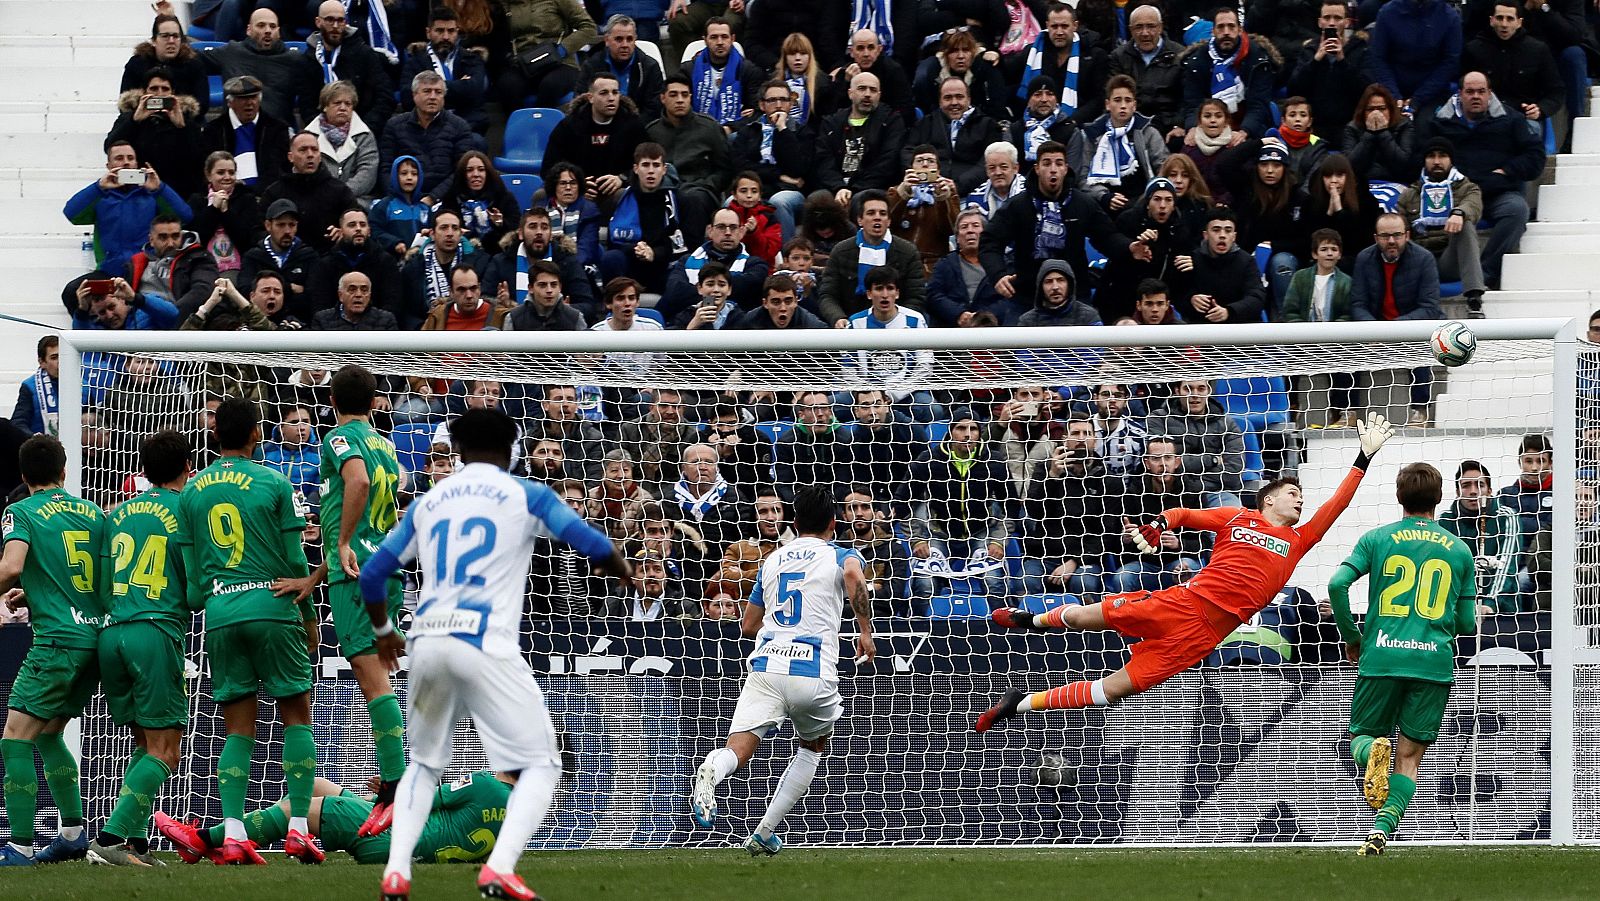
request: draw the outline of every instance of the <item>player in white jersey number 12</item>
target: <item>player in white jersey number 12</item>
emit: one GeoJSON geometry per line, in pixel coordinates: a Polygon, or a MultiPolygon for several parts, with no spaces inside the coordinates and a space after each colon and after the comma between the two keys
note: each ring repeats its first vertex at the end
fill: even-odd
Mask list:
{"type": "Polygon", "coordinates": [[[860,630],[854,641],[857,663],[868,663],[877,655],[871,634],[871,607],[860,553],[831,544],[835,521],[835,501],[825,488],[806,487],[795,492],[793,524],[798,537],[769,555],[762,565],[741,621],[742,635],[758,639],[749,661],[749,673],[735,709],[726,746],[713,751],[698,768],[691,793],[691,811],[696,824],[709,829],[717,815],[716,786],[747,763],[760,743],[786,719],[793,722],[800,747],[782,775],[773,798],[758,827],[743,845],[753,854],[777,854],[783,843],[774,832],[787,814],[807,791],[842,709],[837,670],[844,602],[848,598],[860,630]]]}
{"type": "Polygon", "coordinates": [[[498,839],[477,880],[482,897],[537,901],[515,872],[516,862],[548,810],[562,768],[555,731],[540,690],[522,656],[519,632],[533,542],[543,536],[564,541],[631,587],[631,568],[606,537],[563,504],[549,487],[507,474],[517,427],[508,415],[492,409],[468,410],[451,423],[451,439],[465,467],[414,501],[399,524],[360,571],[361,594],[374,626],[379,657],[394,669],[405,646],[388,617],[386,582],[404,563],[419,561],[422,577],[419,603],[409,634],[410,672],[406,728],[413,759],[396,791],[390,852],[379,895],[386,901],[409,899],[412,853],[424,827],[442,773],[452,760],[454,732],[461,717],[470,715],[493,770],[521,773],[509,798],[498,839]]]}

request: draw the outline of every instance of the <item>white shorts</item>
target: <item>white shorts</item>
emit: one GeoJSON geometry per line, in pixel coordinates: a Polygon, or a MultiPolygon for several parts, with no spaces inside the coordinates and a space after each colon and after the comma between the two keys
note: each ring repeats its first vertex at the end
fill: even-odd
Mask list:
{"type": "Polygon", "coordinates": [[[462,717],[470,716],[493,770],[518,770],[542,766],[561,767],[556,733],[541,690],[522,658],[490,656],[459,640],[447,637],[413,638],[409,655],[406,732],[413,760],[440,771],[452,763],[454,733],[462,717]]]}
{"type": "Polygon", "coordinates": [[[748,676],[737,703],[730,727],[730,733],[751,732],[764,739],[787,718],[794,723],[796,734],[804,740],[813,740],[827,736],[842,714],[842,700],[835,684],[817,678],[758,672],[751,672],[748,676]]]}

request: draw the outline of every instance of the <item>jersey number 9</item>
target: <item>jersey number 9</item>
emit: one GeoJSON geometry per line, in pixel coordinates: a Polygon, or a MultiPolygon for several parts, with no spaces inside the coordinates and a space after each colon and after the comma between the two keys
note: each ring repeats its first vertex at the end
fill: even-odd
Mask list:
{"type": "Polygon", "coordinates": [[[233,568],[238,566],[245,556],[245,538],[240,511],[234,504],[222,503],[211,508],[208,518],[211,539],[216,547],[229,552],[228,558],[223,565],[227,568],[233,568]]]}

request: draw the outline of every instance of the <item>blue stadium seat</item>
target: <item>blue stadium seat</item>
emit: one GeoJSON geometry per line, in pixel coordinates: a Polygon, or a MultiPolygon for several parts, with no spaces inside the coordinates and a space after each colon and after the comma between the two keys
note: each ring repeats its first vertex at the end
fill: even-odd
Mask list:
{"type": "Polygon", "coordinates": [[[1440,298],[1448,298],[1461,295],[1463,291],[1463,282],[1458,281],[1440,282],[1440,298]]]}
{"type": "Polygon", "coordinates": [[[1254,252],[1254,259],[1260,272],[1266,277],[1272,253],[1272,247],[1270,242],[1262,242],[1255,247],[1254,252]]]}
{"type": "Polygon", "coordinates": [[[1086,238],[1084,242],[1084,247],[1088,268],[1096,270],[1104,270],[1108,259],[1086,238]]]}
{"type": "Polygon", "coordinates": [[[542,187],[542,179],[539,175],[527,174],[506,174],[502,176],[506,187],[516,199],[521,209],[526,210],[530,208],[534,196],[542,187]]]}
{"type": "Polygon", "coordinates": [[[646,308],[639,308],[636,312],[636,316],[653,321],[661,325],[665,328],[666,324],[664,317],[660,312],[654,309],[646,308]]]}
{"type": "Polygon", "coordinates": [[[1214,385],[1215,397],[1241,429],[1245,452],[1243,479],[1247,482],[1259,480],[1264,470],[1262,433],[1289,422],[1291,415],[1287,380],[1282,377],[1220,378],[1214,385]]]}
{"type": "Polygon", "coordinates": [[[308,44],[303,41],[284,41],[285,47],[290,50],[296,50],[302,53],[308,53],[308,44]]]}
{"type": "Polygon", "coordinates": [[[950,422],[942,421],[927,423],[926,428],[927,443],[931,446],[937,445],[944,440],[948,433],[950,422]]]}
{"type": "Polygon", "coordinates": [[[1068,605],[1079,605],[1083,602],[1078,596],[1069,594],[1039,594],[1023,596],[1016,606],[1029,612],[1037,615],[1058,607],[1068,605]]]}
{"type": "Polygon", "coordinates": [[[933,619],[988,619],[990,612],[988,597],[981,595],[942,593],[933,596],[930,600],[929,617],[933,619]]]}
{"type": "Polygon", "coordinates": [[[191,24],[188,28],[187,33],[191,40],[191,44],[197,41],[214,41],[216,37],[215,31],[211,28],[195,24],[191,24]]]}
{"type": "Polygon", "coordinates": [[[752,424],[752,428],[758,433],[762,435],[775,444],[786,434],[795,427],[795,423],[787,421],[765,421],[752,424]]]}
{"type": "Polygon", "coordinates": [[[390,436],[395,446],[398,462],[409,472],[418,472],[425,469],[431,444],[431,439],[436,427],[434,423],[427,421],[401,423],[394,427],[390,436]]]}
{"type": "Polygon", "coordinates": [[[540,172],[544,153],[551,133],[564,117],[560,110],[545,108],[528,108],[515,110],[507,121],[504,139],[505,156],[494,158],[496,169],[503,173],[536,174],[540,172]]]}
{"type": "Polygon", "coordinates": [[[1543,120],[1543,135],[1544,149],[1547,156],[1555,156],[1558,150],[1555,135],[1555,131],[1551,120],[1547,118],[1543,120]]]}

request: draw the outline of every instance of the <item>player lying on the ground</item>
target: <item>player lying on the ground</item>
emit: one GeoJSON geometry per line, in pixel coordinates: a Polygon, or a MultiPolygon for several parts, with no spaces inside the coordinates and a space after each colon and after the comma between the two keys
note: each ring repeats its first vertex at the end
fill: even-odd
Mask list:
{"type": "MultiPolygon", "coordinates": [[[[419,862],[478,862],[486,859],[496,843],[516,774],[480,771],[435,790],[425,825],[412,855],[419,862]]],[[[310,834],[320,839],[326,851],[346,851],[358,864],[384,863],[388,858],[391,843],[389,833],[362,837],[359,830],[374,809],[374,802],[325,779],[317,777],[308,817],[310,834]]],[[[222,865],[221,850],[226,835],[223,822],[201,829],[157,811],[156,827],[173,845],[186,864],[206,859],[222,865]]],[[[289,802],[286,797],[275,805],[247,814],[243,819],[250,839],[263,847],[280,841],[288,834],[289,802]]],[[[378,789],[377,779],[368,788],[378,789]]]]}
{"type": "Polygon", "coordinates": [[[0,561],[0,596],[9,607],[29,606],[34,640],[10,689],[0,747],[0,759],[5,769],[4,804],[11,829],[11,842],[0,849],[0,866],[22,866],[83,858],[87,848],[78,765],[62,738],[66,722],[80,715],[98,686],[97,639],[106,614],[95,565],[105,519],[100,508],[64,491],[66,454],[54,436],[36,435],[24,442],[18,453],[19,470],[31,494],[7,508],[0,522],[4,551],[0,561]],[[36,750],[43,764],[47,785],[60,814],[60,833],[40,853],[33,851],[37,799],[36,750]]]}
{"type": "Polygon", "coordinates": [[[860,629],[854,643],[859,660],[871,661],[877,653],[871,636],[871,607],[860,553],[833,545],[835,501],[825,488],[805,487],[795,493],[793,525],[798,537],[772,553],[762,564],[741,622],[743,636],[759,638],[750,659],[751,670],[735,709],[726,746],[711,752],[697,770],[691,797],[691,813],[700,827],[711,827],[717,812],[715,787],[749,761],[760,742],[787,719],[793,721],[800,747],[785,770],[759,826],[743,845],[753,854],[777,854],[783,844],[774,831],[808,789],[842,708],[837,673],[839,626],[847,596],[860,629]]]}
{"type": "Polygon", "coordinates": [[[1275,479],[1259,489],[1256,510],[1237,507],[1197,510],[1178,508],[1167,510],[1147,524],[1129,527],[1127,537],[1141,553],[1155,553],[1164,530],[1186,526],[1216,533],[1211,561],[1187,583],[1156,591],[1138,591],[1108,596],[1100,604],[1061,606],[1037,616],[1023,609],[1001,608],[991,615],[1000,627],[1019,629],[1112,629],[1128,637],[1142,639],[1132,646],[1128,665],[1099,680],[1082,680],[1031,695],[1013,688],[975,722],[975,730],[983,733],[999,722],[1028,711],[1108,705],[1151,688],[1199,663],[1233,630],[1268,604],[1286,583],[1301,558],[1317,544],[1351,500],[1373,456],[1394,432],[1382,415],[1370,412],[1366,422],[1357,421],[1360,447],[1355,462],[1334,493],[1304,528],[1296,528],[1304,511],[1301,490],[1295,479],[1275,479]]]}
{"type": "Polygon", "coordinates": [[[1412,463],[1401,470],[1396,480],[1396,496],[1405,514],[1403,519],[1365,533],[1329,581],[1329,600],[1348,655],[1359,667],[1350,708],[1351,755],[1364,769],[1364,793],[1369,804],[1380,811],[1359,855],[1381,855],[1415,792],[1418,769],[1423,754],[1438,735],[1453,680],[1454,638],[1476,632],[1475,560],[1468,545],[1435,522],[1435,511],[1442,498],[1442,475],[1428,463],[1412,463]],[[1363,576],[1368,576],[1368,606],[1363,628],[1358,629],[1350,610],[1349,588],[1363,576]],[[1390,777],[1391,736],[1397,725],[1400,733],[1394,775],[1390,777]]]}

